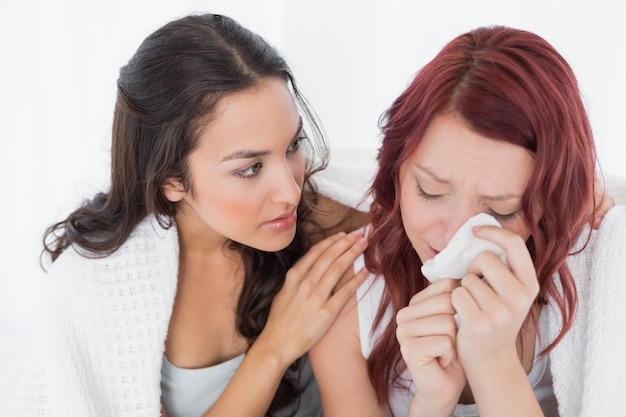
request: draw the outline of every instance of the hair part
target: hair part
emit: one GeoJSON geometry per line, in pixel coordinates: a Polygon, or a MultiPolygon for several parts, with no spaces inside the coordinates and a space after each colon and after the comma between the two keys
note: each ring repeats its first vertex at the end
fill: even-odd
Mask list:
{"type": "MultiPolygon", "coordinates": [[[[594,218],[594,189],[596,156],[591,129],[574,74],[564,58],[543,38],[526,31],[497,26],[479,28],[455,38],[418,72],[412,82],[380,119],[384,139],[378,154],[379,169],[370,189],[373,199],[371,210],[372,231],[365,256],[368,269],[384,277],[386,287],[374,326],[380,325],[385,310],[390,306],[395,313],[408,304],[410,297],[429,285],[421,272],[421,262],[404,231],[399,208],[399,168],[417,147],[429,124],[437,114],[452,112],[467,123],[468,127],[484,136],[522,146],[535,154],[536,165],[522,199],[522,209],[532,236],[526,242],[534,263],[540,288],[538,301],[551,300],[561,312],[563,327],[546,352],[559,342],[572,324],[577,302],[575,285],[571,272],[565,263],[577,240],[594,218]]],[[[390,384],[404,385],[399,376],[405,367],[395,335],[395,326],[389,325],[368,359],[368,372],[380,403],[386,400],[390,384]]]]}

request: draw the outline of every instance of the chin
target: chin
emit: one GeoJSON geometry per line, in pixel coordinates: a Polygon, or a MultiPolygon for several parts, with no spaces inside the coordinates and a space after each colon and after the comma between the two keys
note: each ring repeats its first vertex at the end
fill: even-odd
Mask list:
{"type": "Polygon", "coordinates": [[[285,233],[278,236],[274,236],[273,238],[261,239],[254,245],[250,245],[250,246],[262,251],[267,252],[277,252],[282,250],[286,248],[291,244],[294,239],[295,235],[295,228],[291,233],[285,233]]]}

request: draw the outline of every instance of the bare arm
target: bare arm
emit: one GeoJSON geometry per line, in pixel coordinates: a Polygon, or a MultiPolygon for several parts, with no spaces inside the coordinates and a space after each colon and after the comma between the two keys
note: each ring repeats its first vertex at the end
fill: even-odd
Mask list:
{"type": "Polygon", "coordinates": [[[322,402],[325,417],[379,417],[392,416],[387,404],[380,405],[377,400],[367,372],[366,361],[361,353],[358,324],[356,296],[353,296],[346,304],[342,312],[321,341],[311,349],[309,356],[321,392],[322,402]]]}
{"type": "Polygon", "coordinates": [[[274,299],[267,323],[260,336],[248,351],[240,366],[220,397],[203,416],[264,416],[270,405],[280,381],[289,365],[309,350],[325,333],[337,316],[346,302],[353,297],[356,289],[367,275],[365,271],[360,271],[335,291],[338,282],[367,245],[361,233],[346,235],[336,235],[317,244],[288,272],[284,286],[274,299]]]}

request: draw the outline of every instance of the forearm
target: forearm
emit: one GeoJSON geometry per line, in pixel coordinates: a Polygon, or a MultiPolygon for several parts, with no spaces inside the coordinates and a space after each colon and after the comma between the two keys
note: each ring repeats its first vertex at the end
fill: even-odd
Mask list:
{"type": "Polygon", "coordinates": [[[222,416],[238,416],[242,417],[265,416],[283,376],[289,364],[284,362],[268,348],[261,343],[255,343],[249,350],[241,364],[222,394],[210,409],[205,413],[203,417],[222,416]]]}

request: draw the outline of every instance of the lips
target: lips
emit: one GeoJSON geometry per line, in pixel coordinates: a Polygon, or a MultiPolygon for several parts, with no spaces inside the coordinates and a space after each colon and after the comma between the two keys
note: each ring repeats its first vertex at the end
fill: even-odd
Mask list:
{"type": "Polygon", "coordinates": [[[273,230],[281,232],[290,229],[295,225],[297,218],[295,210],[292,212],[285,213],[274,219],[264,223],[264,227],[265,226],[273,230]]]}

